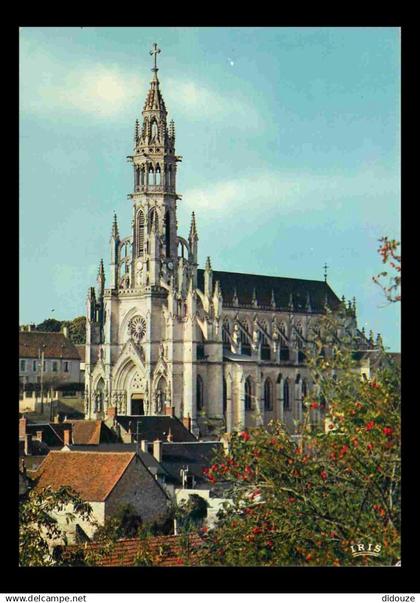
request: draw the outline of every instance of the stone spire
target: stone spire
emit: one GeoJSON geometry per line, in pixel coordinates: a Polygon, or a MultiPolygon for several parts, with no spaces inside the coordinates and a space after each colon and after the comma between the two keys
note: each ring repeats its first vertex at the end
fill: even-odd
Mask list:
{"type": "Polygon", "coordinates": [[[206,296],[211,297],[213,292],[213,273],[211,265],[210,257],[207,257],[207,258],[204,271],[204,292],[206,296]]]}
{"type": "Polygon", "coordinates": [[[97,278],[98,290],[99,295],[102,296],[104,292],[105,280],[105,273],[104,268],[103,259],[101,258],[99,266],[97,278]]]}
{"type": "Polygon", "coordinates": [[[271,306],[274,310],[276,307],[276,303],[274,291],[272,288],[271,297],[271,306]]]}
{"type": "Polygon", "coordinates": [[[139,138],[139,121],[137,118],[135,124],[134,141],[135,145],[137,145],[139,138]]]}
{"type": "Polygon", "coordinates": [[[288,307],[289,311],[293,311],[294,309],[293,293],[290,293],[288,307]]]}
{"type": "Polygon", "coordinates": [[[114,212],[113,222],[112,226],[110,242],[111,251],[110,274],[110,281],[109,285],[111,289],[118,288],[119,280],[119,271],[120,249],[120,241],[119,232],[116,213],[114,212]]]}
{"type": "Polygon", "coordinates": [[[157,74],[158,70],[157,65],[157,54],[161,52],[156,43],[155,43],[152,50],[150,52],[151,55],[154,55],[154,67],[152,67],[153,76],[151,81],[151,85],[146,99],[143,111],[143,115],[148,112],[153,112],[157,111],[166,115],[167,113],[165,105],[159,86],[159,80],[157,74]]]}
{"type": "Polygon", "coordinates": [[[237,291],[236,287],[234,287],[233,298],[232,297],[232,302],[234,306],[238,306],[239,304],[239,300],[237,295],[237,291]]]}
{"type": "Polygon", "coordinates": [[[169,124],[169,136],[172,140],[174,143],[175,139],[175,127],[174,120],[172,119],[169,124]]]}
{"type": "Polygon", "coordinates": [[[111,237],[116,240],[120,239],[119,238],[119,232],[117,218],[116,212],[114,210],[114,214],[112,228],[111,237]]]}
{"type": "Polygon", "coordinates": [[[253,307],[258,307],[258,302],[256,292],[255,286],[253,289],[252,299],[252,303],[251,301],[253,307]]]}
{"type": "Polygon", "coordinates": [[[311,302],[309,291],[308,290],[306,297],[306,303],[305,308],[307,312],[311,312],[312,311],[311,302]]]}
{"type": "Polygon", "coordinates": [[[195,214],[193,210],[192,215],[191,224],[190,228],[189,237],[190,242],[194,240],[197,241],[198,239],[198,235],[196,225],[195,214]]]}

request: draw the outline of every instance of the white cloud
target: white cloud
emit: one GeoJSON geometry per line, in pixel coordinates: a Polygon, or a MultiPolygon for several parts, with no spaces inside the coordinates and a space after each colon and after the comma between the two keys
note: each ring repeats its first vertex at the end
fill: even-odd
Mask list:
{"type": "Polygon", "coordinates": [[[263,118],[252,104],[245,102],[236,95],[229,95],[219,90],[210,88],[203,83],[169,78],[164,87],[164,95],[167,100],[167,106],[171,108],[172,112],[181,113],[191,118],[199,119],[228,120],[231,125],[248,129],[262,127],[263,118]]]}
{"type": "Polygon", "coordinates": [[[398,214],[399,184],[391,177],[386,177],[381,173],[366,170],[351,174],[342,174],[290,173],[256,172],[240,178],[217,182],[203,187],[186,190],[182,196],[184,205],[191,209],[203,210],[203,217],[207,209],[212,218],[223,218],[224,215],[240,211],[243,206],[247,208],[246,214],[242,214],[243,219],[256,219],[261,220],[268,210],[275,209],[276,215],[298,214],[309,210],[313,212],[330,211],[332,218],[344,211],[350,209],[356,213],[359,220],[363,219],[373,224],[381,221],[381,207],[385,200],[398,214]]]}
{"type": "MultiPolygon", "coordinates": [[[[140,101],[141,105],[148,90],[148,76],[140,77],[137,70],[127,69],[115,64],[62,61],[43,50],[42,46],[22,38],[20,52],[20,88],[21,110],[46,116],[53,116],[67,112],[76,112],[99,118],[117,117],[129,110],[138,111],[140,101]]],[[[194,120],[226,120],[231,126],[249,129],[262,127],[263,118],[252,104],[239,97],[238,93],[230,94],[222,90],[209,87],[206,83],[176,78],[162,77],[161,88],[169,111],[173,117],[180,114],[194,120]]]]}
{"type": "Polygon", "coordinates": [[[117,65],[108,65],[97,63],[79,65],[58,60],[38,47],[33,47],[26,42],[22,42],[20,62],[20,85],[21,111],[45,115],[73,111],[101,118],[106,117],[118,116],[131,106],[135,107],[146,84],[136,73],[122,69],[117,65]]]}

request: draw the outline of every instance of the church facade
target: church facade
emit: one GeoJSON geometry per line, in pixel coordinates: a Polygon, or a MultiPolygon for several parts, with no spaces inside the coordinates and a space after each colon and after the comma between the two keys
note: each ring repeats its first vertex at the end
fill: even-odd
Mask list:
{"type": "MultiPolygon", "coordinates": [[[[203,270],[198,266],[198,234],[196,220],[193,212],[188,238],[177,231],[177,170],[182,158],[175,152],[175,128],[173,120],[168,123],[166,106],[160,89],[156,61],[159,50],[155,44],[153,74],[140,121],[136,120],[133,154],[128,158],[133,167],[132,218],[130,236],[120,237],[116,215],[113,220],[110,244],[110,275],[106,284],[104,265],[101,259],[96,288],[91,287],[88,292],[85,374],[85,410],[87,418],[102,418],[111,407],[121,415],[162,414],[172,412],[190,425],[193,432],[203,436],[217,428],[229,431],[266,423],[272,419],[281,419],[293,430],[294,420],[300,420],[304,411],[302,401],[311,384],[304,357],[312,326],[328,307],[335,308],[342,304],[325,279],[320,281],[226,272],[213,270],[208,257],[203,270]]],[[[354,300],[346,305],[346,328],[356,335],[357,329],[354,300]]]]}

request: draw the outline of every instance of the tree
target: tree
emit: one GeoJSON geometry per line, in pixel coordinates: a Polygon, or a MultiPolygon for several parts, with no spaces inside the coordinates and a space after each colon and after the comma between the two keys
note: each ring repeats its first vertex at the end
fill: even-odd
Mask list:
{"type": "Polygon", "coordinates": [[[174,509],[174,517],[177,522],[177,527],[178,531],[185,532],[195,531],[202,526],[204,520],[207,516],[207,512],[208,504],[206,500],[197,494],[191,494],[187,499],[180,502],[174,509]]]}
{"type": "Polygon", "coordinates": [[[388,263],[390,268],[392,269],[392,273],[390,273],[386,270],[371,278],[371,279],[383,289],[386,299],[392,303],[401,301],[401,295],[400,291],[401,281],[401,256],[398,252],[398,250],[400,243],[393,239],[388,239],[388,237],[382,237],[379,241],[381,244],[378,250],[384,264],[388,263]],[[384,279],[388,279],[387,284],[384,284],[384,279]]]}
{"type": "Polygon", "coordinates": [[[60,332],[62,327],[62,321],[61,321],[51,318],[45,320],[36,326],[36,331],[51,332],[60,332]]]}
{"type": "Polygon", "coordinates": [[[35,330],[47,332],[58,332],[62,331],[63,327],[67,327],[69,339],[75,344],[84,344],[86,341],[86,319],[84,316],[80,316],[68,321],[61,321],[50,318],[43,321],[36,326],[35,330]]]}
{"type": "Polygon", "coordinates": [[[86,316],[80,316],[70,321],[65,321],[65,325],[68,326],[69,337],[71,341],[75,344],[84,344],[86,341],[86,316]]]}
{"type": "MultiPolygon", "coordinates": [[[[343,332],[344,315],[328,313],[319,322],[311,352],[306,356],[315,386],[304,400],[303,421],[297,425],[298,437],[291,437],[280,422],[274,422],[267,428],[259,428],[232,435],[229,454],[221,454],[206,472],[211,484],[219,481],[231,483],[230,502],[225,503],[214,529],[210,530],[200,553],[200,563],[208,565],[394,565],[400,558],[400,517],[401,505],[400,482],[400,368],[382,348],[377,350],[379,368],[372,379],[363,379],[354,354],[355,342],[352,335],[342,335],[337,342],[337,332],[343,332]],[[325,407],[325,422],[318,422],[320,409],[325,407]]],[[[396,297],[394,288],[387,293],[396,297]]]]}
{"type": "Polygon", "coordinates": [[[136,537],[142,525],[142,520],[135,510],[129,503],[125,505],[121,505],[113,517],[106,520],[104,526],[99,527],[94,536],[94,541],[101,541],[108,539],[115,541],[122,538],[132,538],[136,537]]]}
{"type": "Polygon", "coordinates": [[[64,486],[55,491],[50,486],[38,492],[31,487],[21,498],[19,502],[19,561],[21,566],[43,566],[72,565],[72,560],[70,555],[64,560],[58,555],[53,552],[56,546],[60,551],[62,543],[67,544],[66,532],[61,528],[54,515],[58,512],[64,512],[65,522],[69,523],[77,519],[94,521],[91,519],[92,511],[90,505],[81,499],[79,495],[68,487],[64,486]]]}

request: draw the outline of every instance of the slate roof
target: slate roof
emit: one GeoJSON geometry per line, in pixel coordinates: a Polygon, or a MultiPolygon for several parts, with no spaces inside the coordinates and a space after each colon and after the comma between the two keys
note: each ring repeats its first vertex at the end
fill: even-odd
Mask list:
{"type": "Polygon", "coordinates": [[[100,420],[71,420],[70,422],[72,426],[72,443],[79,445],[86,445],[90,444],[97,445],[101,442],[110,442],[115,441],[116,437],[108,427],[100,420]]]}
{"type": "MultiPolygon", "coordinates": [[[[292,278],[219,271],[213,271],[213,283],[220,282],[224,306],[230,306],[236,289],[239,306],[252,306],[252,301],[254,289],[258,303],[258,307],[270,309],[273,290],[277,309],[288,310],[290,294],[293,296],[294,310],[306,312],[307,293],[309,293],[312,312],[324,313],[325,298],[328,294],[328,304],[332,310],[341,302],[326,282],[322,281],[292,278]]],[[[204,291],[204,269],[198,269],[198,288],[204,291]]]]}
{"type": "Polygon", "coordinates": [[[26,433],[30,433],[35,437],[37,432],[42,431],[42,440],[49,448],[54,447],[63,446],[64,442],[64,430],[72,430],[72,426],[70,422],[56,423],[29,423],[29,420],[26,426],[26,433]]]}
{"type": "Polygon", "coordinates": [[[79,353],[81,363],[85,363],[86,344],[75,344],[75,348],[76,348],[78,353],[79,353]]]}
{"type": "Polygon", "coordinates": [[[199,480],[204,480],[203,469],[210,466],[214,461],[214,457],[216,452],[220,451],[223,445],[221,442],[204,442],[199,441],[195,442],[186,442],[182,443],[162,442],[162,460],[161,465],[175,481],[181,483],[180,469],[188,467],[192,474],[199,480]]]}
{"type": "Polygon", "coordinates": [[[63,333],[31,331],[19,331],[19,358],[38,358],[39,354],[39,350],[44,351],[44,359],[51,359],[80,360],[80,356],[75,346],[69,339],[65,337],[63,333]]]}
{"type": "Polygon", "coordinates": [[[57,489],[62,486],[69,486],[79,493],[82,499],[89,502],[104,502],[126,470],[128,466],[135,457],[135,452],[111,452],[107,453],[85,452],[53,452],[49,453],[35,474],[39,479],[34,489],[39,490],[48,486],[57,489]]]}
{"type": "MultiPolygon", "coordinates": [[[[181,536],[169,535],[150,537],[144,540],[136,538],[119,540],[113,545],[109,551],[103,553],[103,545],[99,542],[88,542],[83,545],[73,545],[65,548],[64,557],[67,552],[84,551],[93,552],[97,551],[99,558],[95,564],[99,566],[115,567],[122,566],[133,566],[138,565],[137,561],[140,551],[145,550],[152,556],[154,566],[182,566],[187,564],[184,558],[183,548],[181,545],[181,536]]],[[[203,542],[202,538],[197,534],[189,534],[189,541],[190,553],[188,561],[188,565],[193,565],[197,558],[197,553],[195,552],[203,542]]]]}
{"type": "Polygon", "coordinates": [[[170,429],[174,442],[180,442],[197,441],[196,437],[187,429],[179,419],[168,415],[156,416],[133,416],[117,415],[116,420],[124,430],[128,431],[131,424],[131,429],[135,440],[136,438],[136,427],[139,422],[139,440],[153,441],[157,439],[166,440],[170,429]]]}

